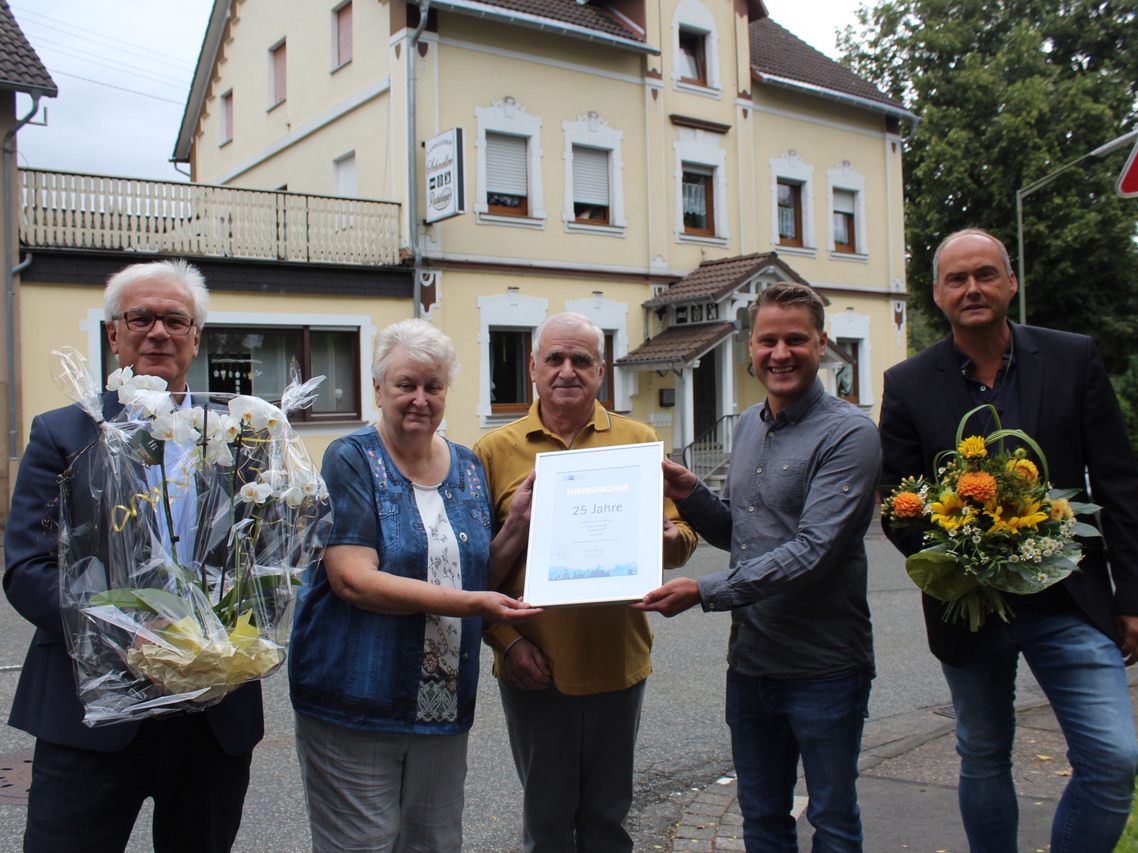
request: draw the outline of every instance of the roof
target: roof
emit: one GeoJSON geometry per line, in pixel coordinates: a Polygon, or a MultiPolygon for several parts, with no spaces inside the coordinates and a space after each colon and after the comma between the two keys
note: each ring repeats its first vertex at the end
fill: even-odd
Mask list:
{"type": "Polygon", "coordinates": [[[703,262],[690,274],[672,285],[663,293],[643,303],[645,308],[655,308],[679,302],[700,301],[717,301],[727,296],[746,282],[765,269],[773,266],[780,270],[787,279],[808,285],[807,281],[783,261],[772,251],[703,262]]]}
{"type": "Polygon", "coordinates": [[[616,45],[658,54],[657,49],[647,45],[644,32],[628,19],[615,13],[603,3],[582,3],[577,0],[432,0],[431,7],[463,14],[480,16],[531,28],[554,30],[558,34],[611,42],[616,45]]]}
{"type": "Polygon", "coordinates": [[[7,0],[0,0],[0,90],[9,90],[35,95],[57,97],[58,89],[41,60],[25,36],[10,9],[7,0]]]}
{"type": "Polygon", "coordinates": [[[768,17],[750,22],[751,72],[759,82],[841,100],[852,105],[886,113],[899,118],[915,121],[916,117],[899,102],[881,92],[877,87],[806,43],[768,17]]]}
{"type": "Polygon", "coordinates": [[[733,322],[677,326],[670,327],[633,350],[623,357],[616,360],[616,364],[626,367],[639,367],[650,368],[662,365],[682,363],[686,364],[698,358],[735,331],[733,322]]]}

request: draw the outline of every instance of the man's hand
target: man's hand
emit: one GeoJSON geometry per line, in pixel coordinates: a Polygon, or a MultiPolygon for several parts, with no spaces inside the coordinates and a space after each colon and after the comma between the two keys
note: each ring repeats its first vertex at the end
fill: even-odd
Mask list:
{"type": "Polygon", "coordinates": [[[633,603],[631,607],[636,610],[659,612],[668,617],[681,613],[701,601],[698,585],[694,579],[682,577],[671,580],[659,588],[646,594],[640,602],[633,603]]]}
{"type": "Polygon", "coordinates": [[[505,677],[518,687],[531,690],[547,689],[552,683],[551,671],[543,654],[536,644],[522,637],[509,647],[504,656],[505,677]]]}
{"type": "Polygon", "coordinates": [[[664,496],[674,501],[681,500],[689,496],[698,484],[699,480],[694,474],[683,466],[665,458],[662,462],[664,486],[664,496]]]}
{"type": "Polygon", "coordinates": [[[1131,666],[1138,661],[1138,615],[1120,615],[1115,618],[1120,639],[1119,644],[1127,666],[1131,666]]]}

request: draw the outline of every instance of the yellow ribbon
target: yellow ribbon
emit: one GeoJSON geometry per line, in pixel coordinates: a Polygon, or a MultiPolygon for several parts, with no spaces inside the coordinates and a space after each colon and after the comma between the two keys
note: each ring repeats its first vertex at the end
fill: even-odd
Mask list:
{"type": "Polygon", "coordinates": [[[132,495],[128,505],[116,505],[112,512],[112,526],[116,533],[122,532],[131,518],[137,517],[139,513],[139,503],[144,502],[150,505],[151,509],[157,512],[158,505],[162,499],[162,490],[156,485],[147,492],[132,495]]]}

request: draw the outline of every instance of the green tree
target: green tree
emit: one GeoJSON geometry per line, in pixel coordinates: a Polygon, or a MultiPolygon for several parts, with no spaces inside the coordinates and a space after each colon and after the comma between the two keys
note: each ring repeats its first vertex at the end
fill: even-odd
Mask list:
{"type": "MultiPolygon", "coordinates": [[[[942,333],[946,325],[931,301],[932,257],[939,240],[956,229],[973,226],[988,228],[1015,253],[1015,192],[1127,131],[1138,117],[1138,0],[885,0],[859,11],[859,26],[847,28],[841,40],[846,64],[903,103],[920,118],[915,126],[905,126],[906,229],[911,309],[942,333]]],[[[1117,198],[1113,188],[1124,154],[1088,159],[1025,200],[1024,231],[1028,323],[1093,334],[1112,373],[1123,373],[1138,323],[1138,202],[1117,198]]]]}

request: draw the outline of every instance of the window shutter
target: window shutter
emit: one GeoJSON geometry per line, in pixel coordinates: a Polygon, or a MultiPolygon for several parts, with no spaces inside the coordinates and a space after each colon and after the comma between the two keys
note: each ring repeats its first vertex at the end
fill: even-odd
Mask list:
{"type": "Polygon", "coordinates": [[[835,213],[855,214],[855,193],[847,190],[833,190],[833,208],[835,213]]]}
{"type": "Polygon", "coordinates": [[[488,192],[519,196],[527,196],[527,171],[526,166],[527,138],[523,137],[486,133],[486,188],[488,192]]]}
{"type": "Polygon", "coordinates": [[[607,150],[577,146],[573,146],[573,179],[574,203],[593,204],[607,207],[610,203],[609,184],[609,154],[607,150]]]}

